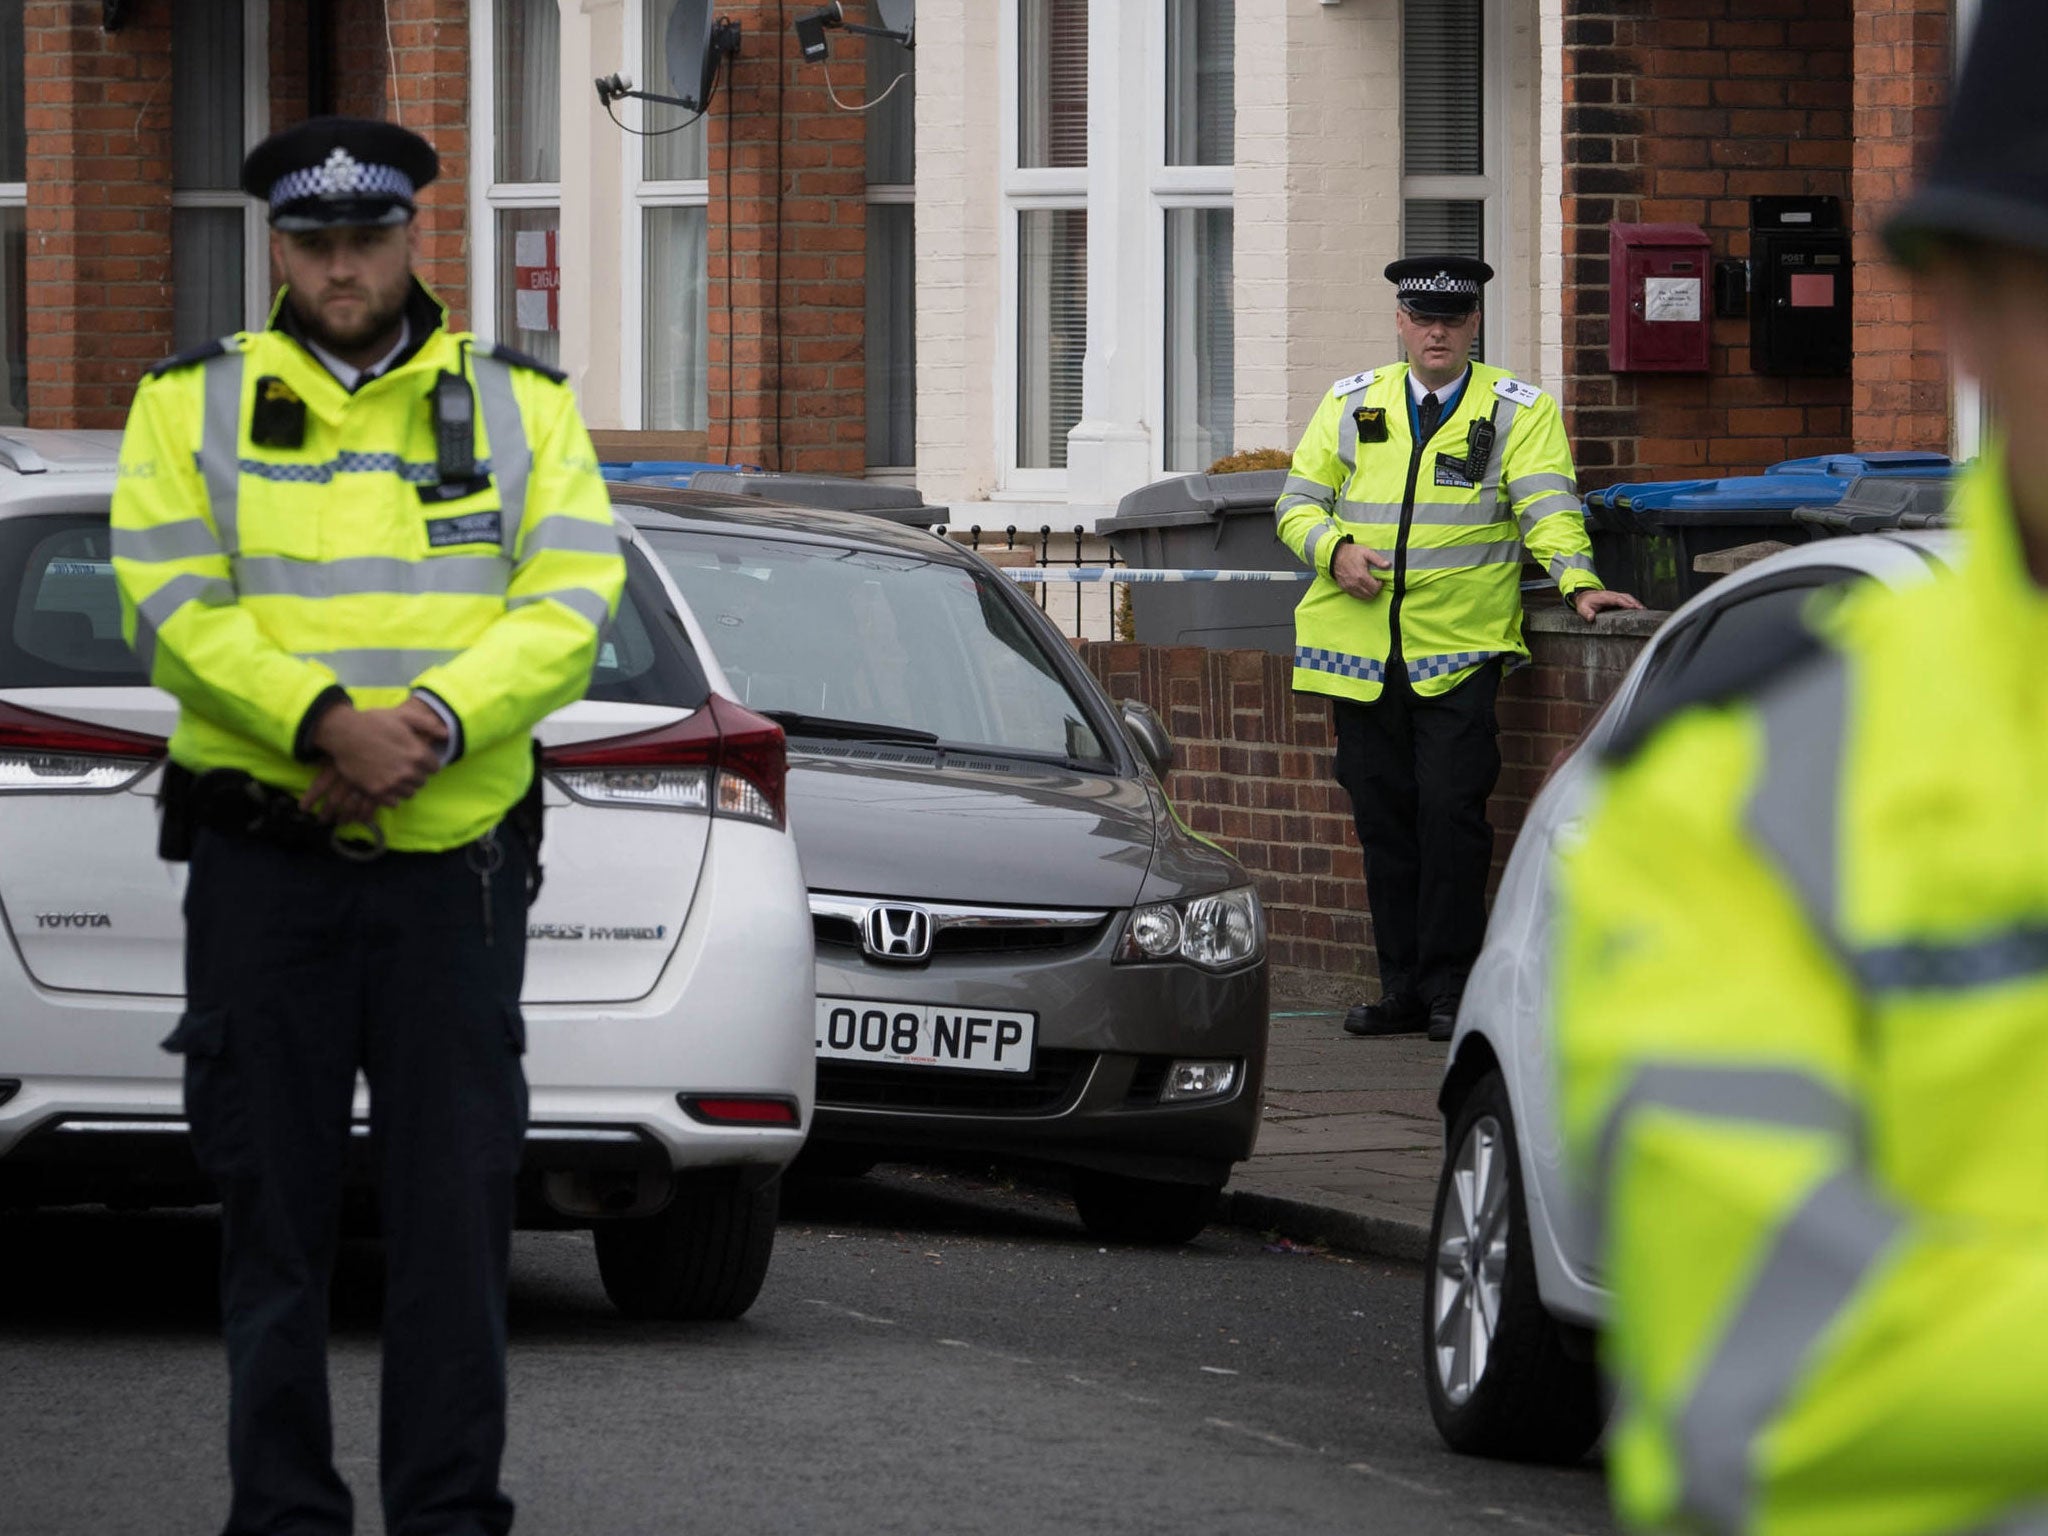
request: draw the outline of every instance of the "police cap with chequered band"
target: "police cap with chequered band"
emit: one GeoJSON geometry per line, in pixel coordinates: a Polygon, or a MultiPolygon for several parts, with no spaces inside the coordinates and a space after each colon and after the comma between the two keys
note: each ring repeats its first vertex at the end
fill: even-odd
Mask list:
{"type": "Polygon", "coordinates": [[[1463,318],[1479,306],[1483,285],[1495,275],[1492,268],[1481,260],[1456,256],[1421,256],[1393,261],[1384,270],[1384,276],[1396,286],[1398,303],[1415,314],[1428,317],[1463,318]]]}
{"type": "Polygon", "coordinates": [[[2048,253],[2048,94],[2040,89],[2041,64],[2048,56],[2048,7],[2039,0],[1982,0],[1961,75],[1956,83],[1929,173],[1880,231],[1891,252],[1908,267],[1921,267],[1944,245],[1982,243],[2048,253]]]}
{"type": "Polygon", "coordinates": [[[373,119],[319,116],[271,135],[249,152],[242,169],[242,190],[269,203],[269,221],[277,230],[298,231],[340,225],[396,225],[412,219],[417,192],[436,178],[439,168],[438,154],[426,140],[397,124],[373,119]]]}

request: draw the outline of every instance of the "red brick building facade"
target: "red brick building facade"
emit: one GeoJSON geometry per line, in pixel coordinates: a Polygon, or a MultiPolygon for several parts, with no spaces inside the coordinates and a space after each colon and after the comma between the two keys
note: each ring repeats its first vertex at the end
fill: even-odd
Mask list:
{"type": "Polygon", "coordinates": [[[1566,0],[1564,30],[1565,404],[1585,483],[1746,473],[1787,457],[1863,449],[1944,449],[1950,444],[1949,377],[1930,316],[1899,271],[1885,263],[1875,235],[1888,208],[1901,198],[1932,143],[1951,69],[1952,0],[1566,0]],[[1750,258],[1750,197],[1803,195],[1837,197],[1854,238],[1854,362],[1850,373],[1834,377],[1773,377],[1753,370],[1747,319],[1713,320],[1708,374],[1611,372],[1609,223],[1689,223],[1705,230],[1715,258],[1750,258]]]}

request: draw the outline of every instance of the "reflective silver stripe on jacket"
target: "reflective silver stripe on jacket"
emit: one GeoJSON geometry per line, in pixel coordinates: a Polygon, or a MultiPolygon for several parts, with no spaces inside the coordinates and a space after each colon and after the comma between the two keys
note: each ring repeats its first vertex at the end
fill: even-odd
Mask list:
{"type": "Polygon", "coordinates": [[[471,354],[483,423],[491,445],[490,456],[502,511],[501,524],[504,556],[514,558],[519,548],[519,533],[524,521],[531,454],[524,423],[514,391],[512,366],[480,350],[472,350],[471,354]]]}
{"type": "MultiPolygon", "coordinates": [[[[1484,474],[1481,478],[1475,499],[1480,504],[1490,506],[1499,498],[1501,472],[1514,421],[1521,408],[1516,402],[1503,397],[1498,399],[1492,419],[1495,430],[1494,442],[1484,474]]],[[[1505,509],[1495,515],[1503,518],[1512,514],[1505,509]]]]}
{"type": "Polygon", "coordinates": [[[1508,525],[1508,510],[1496,500],[1441,502],[1425,500],[1417,496],[1410,521],[1412,526],[1457,526],[1508,525]]]}
{"type": "Polygon", "coordinates": [[[334,672],[339,683],[349,687],[408,687],[423,673],[460,655],[461,650],[360,648],[298,654],[300,659],[325,665],[334,672]]]}
{"type": "Polygon", "coordinates": [[[213,528],[203,518],[190,518],[139,529],[118,527],[113,530],[112,551],[115,558],[147,563],[216,556],[222,553],[221,543],[213,528]]]}
{"type": "Polygon", "coordinates": [[[1545,494],[1517,515],[1518,526],[1525,540],[1541,520],[1562,513],[1578,514],[1583,511],[1582,503],[1576,496],[1560,493],[1545,494]]]}
{"type": "Polygon", "coordinates": [[[1312,527],[1305,537],[1302,550],[1301,558],[1306,565],[1312,569],[1319,569],[1316,558],[1316,552],[1323,540],[1337,533],[1336,525],[1329,522],[1322,522],[1312,527]]]}
{"type": "Polygon", "coordinates": [[[1505,489],[1509,502],[1518,503],[1540,493],[1563,493],[1570,496],[1576,506],[1580,500],[1575,479],[1572,475],[1553,472],[1540,472],[1518,477],[1507,482],[1505,489]]]}
{"type": "Polygon", "coordinates": [[[564,514],[552,514],[537,521],[518,546],[518,556],[522,561],[541,551],[554,551],[611,555],[619,553],[619,536],[610,524],[564,514]]]}
{"type": "Polygon", "coordinates": [[[1402,502],[1373,502],[1345,499],[1337,502],[1336,515],[1346,521],[1371,524],[1398,525],[1401,516],[1402,502]]]}
{"type": "Polygon", "coordinates": [[[602,594],[587,588],[570,587],[545,592],[519,595],[509,600],[508,609],[515,610],[532,603],[550,601],[558,604],[586,619],[594,628],[602,630],[610,618],[610,604],[602,594]]]}
{"type": "Polygon", "coordinates": [[[1766,687],[1755,702],[1762,734],[1761,761],[1745,817],[1751,833],[1774,858],[1803,905],[1814,928],[1839,954],[1838,839],[1843,745],[1847,721],[1847,666],[1840,653],[1827,649],[1766,687]]]}
{"type": "Polygon", "coordinates": [[[1290,473],[1275,504],[1275,528],[1292,511],[1303,506],[1312,506],[1328,515],[1337,493],[1330,487],[1312,479],[1290,473]]]}
{"type": "Polygon", "coordinates": [[[1595,569],[1591,556],[1579,554],[1555,555],[1548,561],[1546,569],[1553,581],[1559,580],[1567,571],[1580,570],[1591,572],[1595,569]]]}
{"type": "Polygon", "coordinates": [[[1811,1074],[1791,1068],[1745,1065],[1709,1066],[1660,1061],[1639,1068],[1606,1116],[1599,1135],[1592,1169],[1601,1208],[1605,1207],[1620,1141],[1630,1119],[1642,1109],[1666,1109],[1697,1117],[1762,1124],[1837,1136],[1853,1148],[1860,1162],[1864,1145],[1864,1120],[1859,1106],[1811,1074]]]}
{"type": "Polygon", "coordinates": [[[1839,823],[1847,713],[1847,663],[1831,649],[1765,691],[1756,703],[1763,734],[1762,761],[1746,817],[1752,835],[1772,856],[1800,899],[1815,929],[1864,991],[1871,993],[1965,991],[2048,977],[2048,927],[2034,920],[1966,937],[1851,946],[1841,930],[1839,823]]]}
{"type": "Polygon", "coordinates": [[[1406,554],[1406,568],[1411,571],[1421,569],[1452,569],[1510,563],[1519,564],[1523,557],[1523,549],[1519,539],[1418,548],[1411,545],[1406,554]]]}
{"type": "Polygon", "coordinates": [[[396,595],[448,594],[503,597],[509,583],[510,567],[500,555],[446,556],[410,561],[394,557],[353,557],[317,562],[273,556],[244,556],[235,561],[236,586],[244,596],[287,596],[316,599],[369,594],[396,595]]]}
{"type": "Polygon", "coordinates": [[[1806,1374],[1814,1346],[1852,1300],[1903,1227],[1901,1216],[1872,1197],[1857,1175],[1843,1171],[1823,1181],[1779,1229],[1763,1265],[1721,1337],[1679,1417],[1677,1437],[1683,1468],[1683,1506],[1729,1531],[1749,1529],[1755,1490],[1755,1443],[1781,1410],[1794,1384],[1806,1374]]]}
{"type": "Polygon", "coordinates": [[[239,445],[245,356],[239,349],[208,359],[204,366],[204,411],[201,443],[197,458],[222,551],[232,555],[239,547],[238,508],[240,465],[239,445]]]}
{"type": "Polygon", "coordinates": [[[186,574],[175,577],[158,588],[137,605],[136,630],[134,648],[146,677],[153,676],[153,662],[159,632],[175,613],[193,602],[212,607],[233,605],[236,594],[231,583],[223,578],[186,574]]]}

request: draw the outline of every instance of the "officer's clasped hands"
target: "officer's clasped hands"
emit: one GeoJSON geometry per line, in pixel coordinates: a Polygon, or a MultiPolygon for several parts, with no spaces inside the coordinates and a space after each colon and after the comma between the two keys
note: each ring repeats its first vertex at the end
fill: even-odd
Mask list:
{"type": "Polygon", "coordinates": [[[367,820],[377,807],[398,805],[414,795],[441,766],[441,749],[448,731],[432,709],[415,698],[394,708],[360,710],[349,704],[330,709],[321,717],[312,741],[327,760],[299,802],[303,809],[317,811],[326,820],[342,823],[367,820]]]}

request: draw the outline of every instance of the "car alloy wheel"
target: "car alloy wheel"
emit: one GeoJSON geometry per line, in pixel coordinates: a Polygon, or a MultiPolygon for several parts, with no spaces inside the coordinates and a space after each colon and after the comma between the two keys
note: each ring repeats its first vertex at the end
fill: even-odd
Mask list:
{"type": "Polygon", "coordinates": [[[1438,1233],[1433,1281],[1434,1365],[1446,1397],[1455,1406],[1466,1404],[1485,1372],[1500,1315],[1502,1284],[1507,1269],[1509,1234],[1509,1184],[1503,1159],[1504,1143],[1499,1122],[1489,1115],[1473,1121],[1456,1153],[1448,1178],[1453,1199],[1438,1233]]]}
{"type": "Polygon", "coordinates": [[[1589,1335],[1552,1317],[1541,1301],[1521,1180],[1513,1113],[1504,1079],[1496,1068],[1479,1075],[1450,1111],[1447,1139],[1451,1152],[1440,1175],[1422,1290],[1426,1388],[1433,1419],[1447,1446],[1463,1454],[1521,1460],[1570,1463],[1579,1459],[1598,1437],[1604,1417],[1589,1335]]]}

